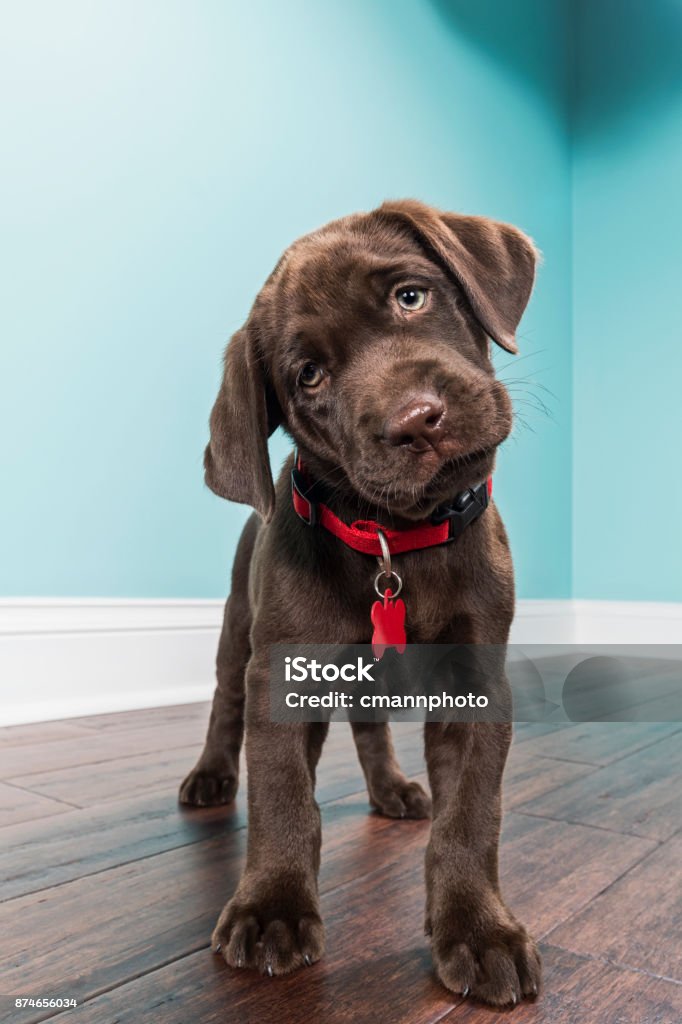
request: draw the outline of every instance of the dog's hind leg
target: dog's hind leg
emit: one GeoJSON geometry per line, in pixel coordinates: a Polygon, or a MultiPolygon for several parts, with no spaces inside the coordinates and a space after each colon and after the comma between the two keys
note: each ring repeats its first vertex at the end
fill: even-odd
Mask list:
{"type": "Polygon", "coordinates": [[[231,803],[238,789],[239,760],[244,730],[245,671],[250,655],[249,635],[251,623],[248,595],[249,566],[258,525],[257,517],[253,516],[246,524],[237,549],[232,576],[232,590],[226,604],[217,657],[217,682],[204,749],[195,767],[181,784],[179,798],[181,803],[198,806],[208,806],[231,803]]]}
{"type": "Polygon", "coordinates": [[[392,818],[429,818],[431,810],[430,799],[419,783],[409,781],[402,772],[396,758],[391,738],[390,729],[388,723],[370,723],[352,722],[351,725],[360,763],[366,779],[370,803],[379,813],[392,818]]]}

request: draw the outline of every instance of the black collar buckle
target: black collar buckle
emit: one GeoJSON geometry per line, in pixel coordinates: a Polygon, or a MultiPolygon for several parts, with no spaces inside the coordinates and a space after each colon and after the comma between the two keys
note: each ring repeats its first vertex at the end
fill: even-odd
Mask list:
{"type": "Polygon", "coordinates": [[[459,493],[450,501],[436,508],[431,516],[431,521],[435,526],[449,520],[450,530],[448,540],[456,540],[465,529],[483,513],[489,504],[489,488],[487,480],[482,483],[459,493]]]}
{"type": "Polygon", "coordinates": [[[291,471],[291,484],[294,497],[294,509],[301,520],[308,526],[315,526],[318,522],[318,510],[317,503],[312,496],[314,486],[307,481],[305,476],[295,463],[291,471]]]}

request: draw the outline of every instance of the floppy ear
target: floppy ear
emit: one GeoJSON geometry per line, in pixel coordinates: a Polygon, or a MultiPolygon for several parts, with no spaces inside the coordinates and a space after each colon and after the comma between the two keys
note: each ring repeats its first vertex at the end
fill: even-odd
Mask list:
{"type": "Polygon", "coordinates": [[[440,211],[414,200],[385,202],[380,208],[381,212],[394,216],[407,224],[425,247],[431,250],[461,286],[476,318],[491,338],[509,352],[517,353],[515,332],[532,291],[538,254],[533,242],[519,230],[511,225],[484,218],[440,211]]]}
{"type": "Polygon", "coordinates": [[[282,419],[279,408],[268,384],[267,375],[255,328],[252,323],[248,323],[234,334],[225,351],[223,380],[210,417],[210,441],[204,453],[205,480],[210,489],[223,498],[251,505],[267,522],[272,516],[275,496],[266,440],[282,419]]]}

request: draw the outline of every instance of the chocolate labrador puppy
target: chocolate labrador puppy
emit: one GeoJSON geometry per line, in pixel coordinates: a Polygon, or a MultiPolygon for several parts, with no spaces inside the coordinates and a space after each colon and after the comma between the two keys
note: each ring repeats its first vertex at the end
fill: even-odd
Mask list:
{"type": "MultiPolygon", "coordinates": [[[[219,918],[211,943],[230,965],[279,975],[320,959],[324,945],[317,881],[321,840],[320,813],[314,797],[315,770],[328,727],[323,723],[283,725],[269,721],[269,646],[278,643],[368,644],[376,559],[350,547],[321,524],[311,527],[294,508],[289,480],[293,457],[273,487],[266,439],[279,424],[295,439],[306,477],[322,489],[326,505],[341,522],[371,521],[393,535],[430,520],[436,510],[490,478],[497,448],[511,430],[512,410],[507,391],[494,377],[489,340],[515,353],[515,332],[532,290],[537,251],[517,228],[487,219],[437,211],[416,201],[398,201],[338,220],[298,240],[283,255],[226,351],[223,382],[212,412],[205,459],[206,483],[217,495],[255,508],[239,542],[217,659],[218,680],[204,752],[181,788],[180,801],[201,806],[232,801],[237,788],[239,756],[245,721],[249,820],[247,862],[239,886],[219,918]]],[[[433,820],[426,858],[426,924],[438,976],[446,987],[501,1007],[538,993],[541,969],[537,946],[503,901],[498,881],[501,781],[512,733],[509,723],[426,723],[425,751],[433,803],[433,820]]],[[[452,542],[410,551],[398,558],[409,584],[408,642],[506,645],[514,608],[513,576],[507,536],[493,502],[452,542]]],[[[353,732],[373,807],[391,817],[427,817],[431,806],[420,785],[407,781],[396,762],[387,725],[354,724],[353,732]]],[[[499,691],[509,688],[500,666],[499,691]]]]}

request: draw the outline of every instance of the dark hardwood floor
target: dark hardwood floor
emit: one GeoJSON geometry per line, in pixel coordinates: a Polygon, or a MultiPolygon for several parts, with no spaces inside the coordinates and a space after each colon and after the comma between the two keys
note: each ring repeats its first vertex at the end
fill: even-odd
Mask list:
{"type": "MultiPolygon", "coordinates": [[[[334,724],[320,762],[318,792],[323,814],[322,903],[327,931],[327,954],[322,963],[278,980],[230,970],[207,947],[216,916],[236,883],[244,854],[246,821],[243,788],[233,809],[182,811],[176,803],[177,785],[199,753],[208,712],[204,704],[0,729],[0,945],[2,960],[0,1020],[24,1023],[52,1018],[76,1024],[287,1024],[383,1021],[387,1024],[483,1024],[500,1015],[447,993],[434,979],[423,933],[423,855],[429,823],[388,821],[370,813],[348,725],[334,724]],[[16,1009],[15,997],[77,999],[77,1009],[16,1009]]],[[[681,724],[605,724],[593,725],[519,725],[506,777],[502,872],[507,899],[541,942],[545,965],[545,991],[535,1004],[525,1003],[509,1016],[518,1024],[682,1024],[680,770],[682,766],[681,724]]],[[[405,771],[423,779],[420,726],[394,726],[395,742],[405,771]]]]}

